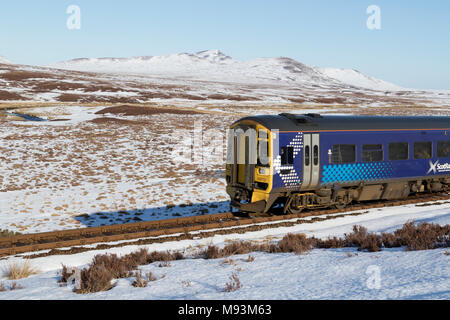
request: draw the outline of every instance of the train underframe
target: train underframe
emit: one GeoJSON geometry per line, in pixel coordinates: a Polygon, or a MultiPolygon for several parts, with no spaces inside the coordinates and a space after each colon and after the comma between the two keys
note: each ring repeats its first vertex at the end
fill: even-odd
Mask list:
{"type": "Polygon", "coordinates": [[[446,192],[450,191],[450,176],[437,178],[421,179],[395,180],[384,183],[372,184],[367,184],[361,183],[357,185],[335,185],[323,187],[317,190],[303,191],[284,189],[275,189],[269,194],[268,201],[250,202],[252,191],[244,188],[236,186],[232,187],[232,200],[231,205],[241,211],[259,213],[266,213],[275,208],[281,208],[284,214],[297,214],[308,209],[317,209],[334,207],[340,209],[344,208],[353,202],[357,202],[379,200],[394,200],[407,198],[410,194],[419,193],[425,193],[446,192]]]}

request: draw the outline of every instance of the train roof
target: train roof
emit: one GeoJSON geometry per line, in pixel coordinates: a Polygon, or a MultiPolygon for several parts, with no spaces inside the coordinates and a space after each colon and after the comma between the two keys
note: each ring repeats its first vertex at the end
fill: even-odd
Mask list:
{"type": "Polygon", "coordinates": [[[257,122],[271,130],[277,129],[281,131],[306,131],[339,130],[377,130],[426,129],[450,129],[450,116],[364,116],[347,116],[331,115],[309,114],[298,115],[294,114],[283,113],[278,115],[267,115],[251,116],[241,119],[234,124],[244,120],[251,120],[257,122]]]}

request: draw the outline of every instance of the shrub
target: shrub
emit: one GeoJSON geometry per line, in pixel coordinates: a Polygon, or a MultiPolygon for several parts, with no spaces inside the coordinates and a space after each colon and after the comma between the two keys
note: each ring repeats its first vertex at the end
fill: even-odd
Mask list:
{"type": "Polygon", "coordinates": [[[345,234],[344,246],[348,247],[357,246],[359,250],[367,250],[371,252],[381,251],[382,243],[381,236],[377,235],[373,233],[368,233],[367,228],[360,226],[353,226],[353,232],[349,234],[345,234]]]}
{"type": "Polygon", "coordinates": [[[216,259],[221,257],[219,248],[217,246],[211,245],[205,250],[204,255],[204,257],[207,259],[216,259]]]}
{"type": "Polygon", "coordinates": [[[450,244],[450,225],[442,226],[436,224],[422,223],[416,226],[413,221],[404,224],[402,228],[395,231],[394,234],[396,238],[396,244],[406,247],[406,250],[419,250],[434,249],[440,247],[448,247],[450,244]]]}
{"type": "MultiPolygon", "coordinates": [[[[140,285],[147,281],[153,281],[157,278],[150,273],[149,280],[144,280],[141,274],[134,274],[130,271],[136,270],[139,265],[146,265],[158,261],[162,261],[161,266],[170,266],[169,261],[184,259],[184,255],[179,252],[172,253],[168,252],[155,252],[149,253],[145,248],[141,250],[119,257],[115,254],[110,254],[96,255],[88,267],[80,272],[80,288],[76,289],[76,293],[89,293],[110,290],[113,286],[112,279],[125,278],[132,276],[137,276],[136,285],[140,285]]],[[[72,275],[66,266],[63,266],[60,282],[66,283],[72,275]]]]}
{"type": "Polygon", "coordinates": [[[316,247],[319,248],[325,249],[332,248],[341,248],[345,246],[345,242],[342,238],[332,237],[334,238],[329,238],[325,240],[317,239],[316,240],[316,247]]]}
{"type": "Polygon", "coordinates": [[[300,254],[311,251],[315,245],[315,238],[307,238],[305,234],[287,234],[283,239],[278,242],[278,246],[281,252],[293,252],[296,254],[300,254]]]}

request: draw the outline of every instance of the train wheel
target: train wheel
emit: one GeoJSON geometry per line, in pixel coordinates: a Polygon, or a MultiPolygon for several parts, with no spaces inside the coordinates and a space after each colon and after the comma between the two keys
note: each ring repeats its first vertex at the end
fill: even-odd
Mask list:
{"type": "Polygon", "coordinates": [[[297,202],[295,198],[295,196],[291,196],[288,200],[285,205],[284,212],[286,214],[298,214],[302,212],[304,208],[295,205],[297,202]]]}
{"type": "Polygon", "coordinates": [[[289,207],[287,211],[288,211],[289,214],[299,214],[305,209],[303,208],[295,208],[289,207]]]}
{"type": "Polygon", "coordinates": [[[340,204],[335,204],[334,207],[339,210],[346,208],[347,206],[346,204],[338,203],[340,204]]]}

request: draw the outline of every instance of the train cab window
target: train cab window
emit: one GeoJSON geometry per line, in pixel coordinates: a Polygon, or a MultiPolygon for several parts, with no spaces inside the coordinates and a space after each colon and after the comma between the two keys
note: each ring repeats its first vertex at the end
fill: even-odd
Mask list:
{"type": "Polygon", "coordinates": [[[281,156],[281,165],[293,165],[294,163],[294,148],[292,147],[282,147],[281,150],[280,154],[281,156]]]}
{"type": "Polygon", "coordinates": [[[450,156],[450,141],[438,141],[437,144],[437,157],[441,158],[449,158],[450,156]]]}
{"type": "Polygon", "coordinates": [[[332,155],[333,155],[332,159],[334,164],[339,164],[352,163],[356,162],[356,147],[355,145],[345,144],[341,144],[339,145],[334,145],[333,148],[332,155]]]}
{"type": "Polygon", "coordinates": [[[383,148],[382,144],[372,144],[370,145],[363,145],[362,148],[362,161],[365,162],[374,162],[383,161],[383,148]]]}
{"type": "Polygon", "coordinates": [[[263,130],[259,130],[258,135],[258,147],[257,162],[258,166],[268,166],[269,164],[269,144],[267,131],[263,130]]]}
{"type": "Polygon", "coordinates": [[[414,145],[414,158],[417,159],[428,159],[432,157],[432,142],[415,142],[414,145]]]}
{"type": "Polygon", "coordinates": [[[390,143],[389,146],[389,159],[390,161],[397,160],[408,160],[409,158],[409,148],[408,143],[401,142],[397,142],[395,143],[390,143]]]}

